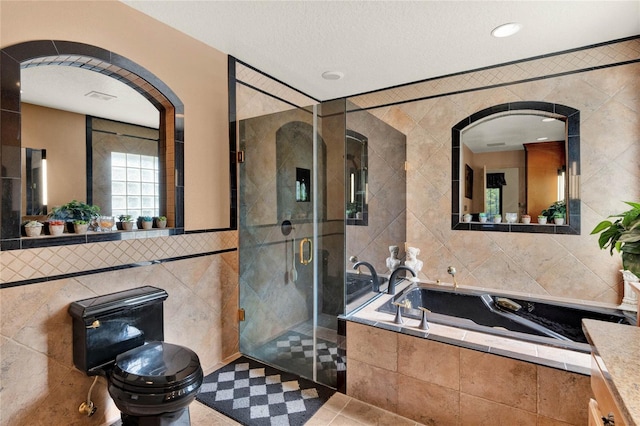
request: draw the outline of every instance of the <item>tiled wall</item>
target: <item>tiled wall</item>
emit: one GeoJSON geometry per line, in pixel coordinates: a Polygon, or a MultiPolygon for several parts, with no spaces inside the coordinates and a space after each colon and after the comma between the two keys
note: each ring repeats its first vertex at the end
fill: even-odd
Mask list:
{"type": "MultiPolygon", "coordinates": [[[[169,296],[165,303],[165,340],[191,348],[198,353],[205,373],[226,357],[238,351],[237,299],[238,295],[238,259],[235,251],[69,278],[0,289],[0,304],[2,369],[0,397],[0,425],[14,425],[63,424],[67,425],[108,424],[119,417],[119,413],[108,396],[104,379],[95,387],[92,398],[99,410],[91,419],[78,413],[78,407],[85,399],[92,380],[73,367],[71,318],[66,311],[72,301],[145,285],[157,286],[166,290],[169,296]]],[[[151,260],[184,250],[181,254],[214,248],[220,250],[236,247],[235,231],[195,234],[130,242],[125,241],[44,249],[2,252],[3,274],[7,270],[5,260],[23,273],[27,268],[18,268],[14,265],[37,261],[38,267],[31,267],[36,275],[42,274],[51,275],[59,271],[88,266],[111,265],[122,262],[151,260]]]]}
{"type": "Polygon", "coordinates": [[[425,96],[429,99],[372,109],[372,113],[407,135],[407,157],[410,161],[407,176],[407,243],[422,249],[420,259],[425,261],[421,277],[451,281],[446,271],[449,264],[457,267],[459,284],[619,304],[622,298],[621,259],[597,248],[597,236],[588,235],[596,224],[611,214],[628,210],[623,202],[640,200],[639,170],[636,163],[640,155],[640,63],[607,67],[613,63],[638,60],[640,56],[640,39],[623,42],[445,78],[357,97],[351,100],[361,106],[373,106],[425,96]],[[581,166],[580,189],[582,224],[580,235],[518,234],[491,232],[451,231],[451,222],[451,190],[451,127],[470,114],[493,105],[524,100],[543,101],[568,105],[581,111],[581,166]],[[561,73],[583,69],[580,73],[565,75],[561,73]],[[548,77],[528,82],[523,79],[548,77]]]}
{"type": "Polygon", "coordinates": [[[551,424],[584,426],[587,422],[587,406],[591,393],[589,377],[569,372],[532,364],[491,354],[458,347],[360,324],[347,322],[348,346],[347,357],[347,395],[425,424],[454,425],[496,424],[530,426],[551,424]]]}
{"type": "MultiPolygon", "coordinates": [[[[406,157],[406,136],[365,110],[347,114],[347,129],[356,131],[368,138],[368,226],[348,225],[346,229],[346,269],[352,269],[352,263],[348,260],[352,256],[357,256],[359,260],[371,263],[378,273],[389,273],[386,264],[386,259],[389,255],[389,245],[397,245],[400,249],[400,257],[404,256],[404,243],[406,239],[406,173],[404,169],[406,157]]],[[[364,274],[368,272],[363,268],[364,274]]]]}

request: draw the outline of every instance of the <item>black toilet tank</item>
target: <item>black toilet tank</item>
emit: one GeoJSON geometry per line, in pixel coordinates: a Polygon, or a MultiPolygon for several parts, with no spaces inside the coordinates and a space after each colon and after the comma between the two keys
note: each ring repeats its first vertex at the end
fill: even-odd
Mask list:
{"type": "Polygon", "coordinates": [[[72,302],[69,308],[69,313],[73,319],[73,360],[76,367],[90,375],[103,374],[114,362],[117,355],[147,342],[163,340],[163,302],[169,296],[164,290],[150,286],[141,287],[72,302]]]}

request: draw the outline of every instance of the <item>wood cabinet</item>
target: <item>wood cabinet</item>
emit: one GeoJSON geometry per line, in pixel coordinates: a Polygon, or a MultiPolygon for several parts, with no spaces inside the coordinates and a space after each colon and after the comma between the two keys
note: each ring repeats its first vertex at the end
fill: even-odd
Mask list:
{"type": "Polygon", "coordinates": [[[616,426],[626,426],[627,424],[618,407],[613,393],[607,384],[604,377],[606,373],[606,368],[600,359],[596,355],[592,354],[591,381],[591,387],[595,397],[595,400],[592,399],[589,404],[589,426],[615,425],[616,426]],[[613,423],[607,423],[604,419],[608,419],[613,421],[613,423]]]}

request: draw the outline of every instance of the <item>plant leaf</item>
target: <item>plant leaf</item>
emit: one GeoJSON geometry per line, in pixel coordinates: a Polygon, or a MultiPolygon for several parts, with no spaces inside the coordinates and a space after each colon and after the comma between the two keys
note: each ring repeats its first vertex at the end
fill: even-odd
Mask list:
{"type": "Polygon", "coordinates": [[[600,222],[591,232],[592,235],[595,234],[599,233],[604,230],[612,226],[612,222],[607,220],[600,222]]]}

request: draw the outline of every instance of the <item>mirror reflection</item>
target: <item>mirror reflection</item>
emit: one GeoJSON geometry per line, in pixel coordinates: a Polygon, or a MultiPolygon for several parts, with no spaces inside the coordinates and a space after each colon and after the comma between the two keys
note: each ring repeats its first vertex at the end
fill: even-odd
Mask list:
{"type": "Polygon", "coordinates": [[[47,170],[46,149],[22,148],[22,159],[23,163],[22,170],[23,191],[22,204],[22,209],[26,215],[47,215],[47,170]]]}
{"type": "Polygon", "coordinates": [[[346,220],[348,225],[357,225],[364,226],[368,224],[368,203],[367,199],[368,193],[368,139],[363,135],[351,130],[346,130],[346,161],[347,193],[346,220]]]}
{"type": "Polygon", "coordinates": [[[24,169],[23,216],[47,214],[47,208],[37,208],[41,204],[48,204],[49,208],[76,200],[99,206],[102,213],[107,215],[156,216],[160,214],[158,147],[159,133],[159,111],[137,91],[113,78],[77,67],[49,65],[27,66],[21,70],[22,145],[26,150],[24,169]],[[30,175],[43,172],[41,168],[31,172],[28,167],[29,152],[34,152],[35,147],[46,147],[48,171],[38,179],[46,177],[49,183],[49,203],[34,204],[34,197],[40,196],[29,189],[35,187],[30,175]]]}
{"type": "Polygon", "coordinates": [[[474,114],[454,127],[452,132],[454,153],[459,159],[453,170],[454,190],[459,193],[459,199],[453,202],[453,229],[473,229],[486,230],[486,226],[478,228],[472,224],[515,224],[508,230],[523,232],[561,232],[555,229],[534,229],[525,227],[518,229],[520,225],[551,225],[568,226],[567,233],[574,233],[579,227],[579,207],[569,201],[578,199],[577,188],[570,189],[570,178],[569,167],[574,166],[573,174],[578,175],[579,159],[579,112],[568,107],[540,102],[522,102],[495,106],[474,114]],[[567,214],[567,205],[573,205],[573,218],[567,214]]]}

